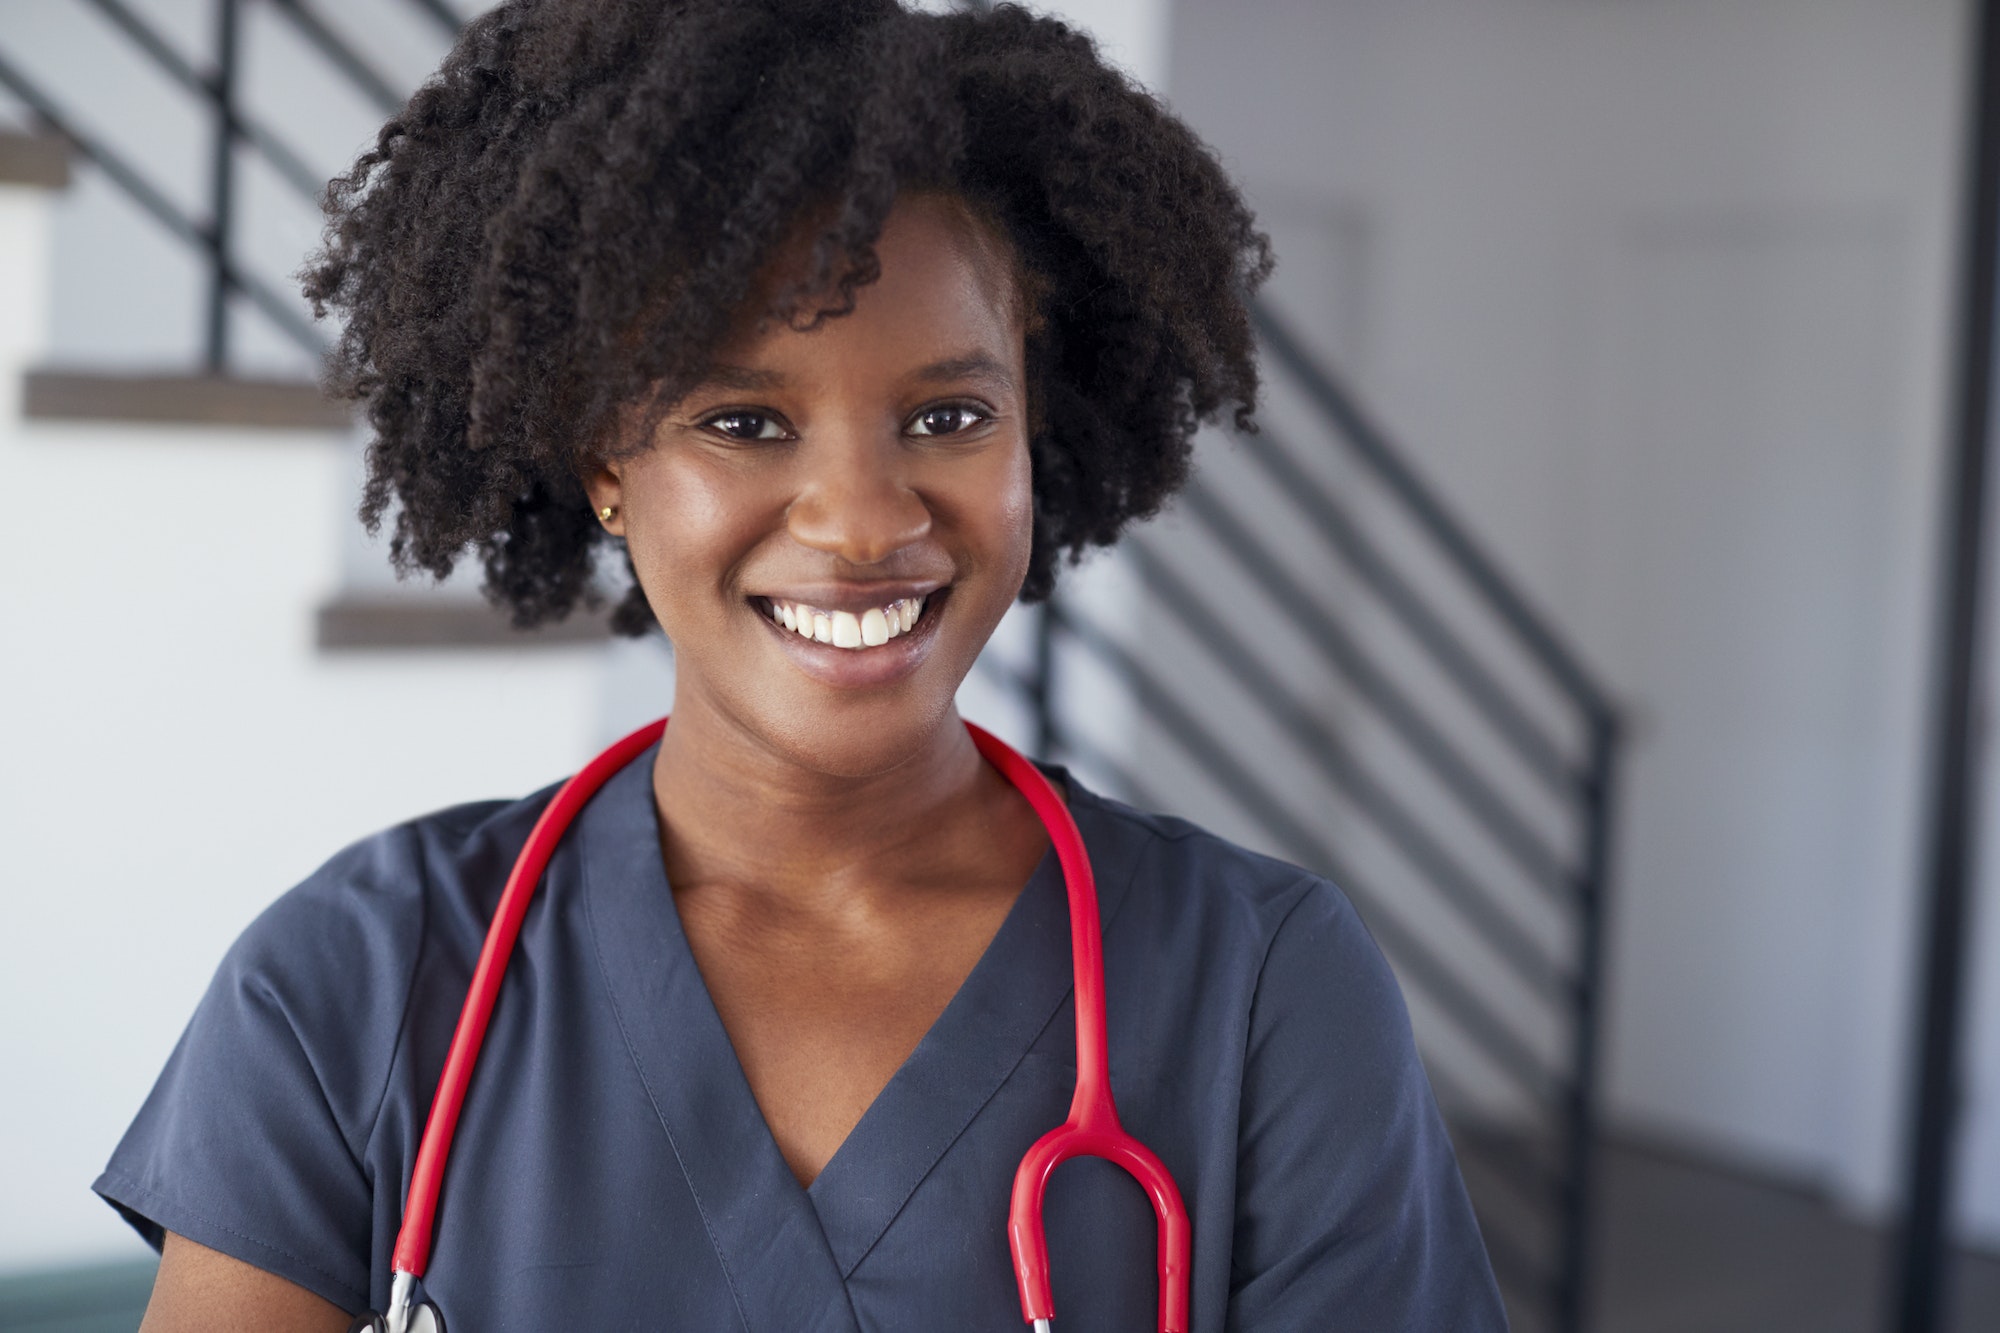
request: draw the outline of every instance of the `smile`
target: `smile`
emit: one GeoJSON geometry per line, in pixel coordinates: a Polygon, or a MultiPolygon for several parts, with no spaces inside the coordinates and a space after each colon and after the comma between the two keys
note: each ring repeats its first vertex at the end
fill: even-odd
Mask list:
{"type": "Polygon", "coordinates": [[[859,612],[821,609],[802,603],[769,598],[761,599],[765,615],[779,626],[809,640],[839,648],[859,651],[885,644],[911,630],[921,616],[928,597],[904,598],[859,612]]]}

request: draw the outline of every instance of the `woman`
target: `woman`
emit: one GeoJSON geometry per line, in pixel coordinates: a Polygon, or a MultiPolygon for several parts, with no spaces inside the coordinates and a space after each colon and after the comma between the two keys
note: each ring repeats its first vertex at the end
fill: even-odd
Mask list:
{"type": "MultiPolygon", "coordinates": [[[[1063,26],[1019,11],[927,17],[882,0],[519,0],[484,17],[330,196],[330,236],[306,290],[347,317],[334,381],[364,403],[375,431],[363,517],[395,511],[395,559],[439,575],[476,547],[493,597],[529,625],[592,601],[602,552],[622,550],[633,582],[613,618],[628,633],[662,625],[676,648],[672,725],[586,805],[555,853],[520,934],[457,1132],[424,1289],[457,1329],[954,1329],[1019,1327],[1005,1216],[1016,1161],[1065,1112],[1076,1074],[1064,886],[1036,813],[974,749],[953,694],[1009,604],[1049,593],[1061,555],[1108,543],[1182,482],[1193,429],[1227,409],[1247,426],[1256,380],[1245,303],[1269,259],[1235,190],[1192,136],[1063,26]]],[[[1094,863],[1104,925],[1112,1074],[1126,1125],[1173,1170],[1193,1224],[1193,1328],[1498,1330],[1505,1321],[1392,978],[1344,898],[1313,876],[1098,796],[1051,769],[1094,863]]],[[[144,1329],[338,1329],[389,1298],[390,1252],[443,1055],[502,881],[550,793],[430,815],[351,847],[262,915],[230,953],[155,1091],[95,1187],[165,1252],[144,1329]]],[[[1154,1223],[1145,1197],[1112,1166],[1083,1160],[1057,1172],[1044,1210],[1064,1328],[1154,1328],[1154,1223]]]]}

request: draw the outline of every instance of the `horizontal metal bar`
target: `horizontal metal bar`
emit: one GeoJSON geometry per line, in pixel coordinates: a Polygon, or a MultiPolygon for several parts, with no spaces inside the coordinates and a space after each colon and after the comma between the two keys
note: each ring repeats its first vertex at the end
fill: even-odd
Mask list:
{"type": "Polygon", "coordinates": [[[211,262],[220,262],[223,279],[315,357],[325,354],[325,346],[313,324],[265,284],[215,254],[213,229],[188,217],[168,197],[114,151],[74,127],[53,101],[5,57],[0,55],[0,81],[45,124],[101,170],[129,197],[175,236],[204,252],[211,262]]]}
{"type": "Polygon", "coordinates": [[[231,119],[234,131],[257,151],[293,188],[310,201],[318,203],[330,178],[328,174],[315,169],[259,123],[245,118],[238,112],[232,112],[231,119]]]}
{"type": "Polygon", "coordinates": [[[1379,475],[1533,655],[1538,658],[1581,706],[1597,716],[1613,711],[1608,696],[1541,615],[1537,613],[1374,423],[1364,415],[1353,397],[1304,346],[1266,300],[1253,304],[1253,319],[1259,336],[1339,430],[1356,453],[1379,475]]]}
{"type": "Polygon", "coordinates": [[[1443,961],[1346,867],[1322,836],[1291,814],[1267,787],[1186,710],[1174,693],[1124,647],[1090,623],[1057,610],[1054,624],[1070,639],[1084,646],[1120,676],[1160,726],[1298,858],[1315,861],[1362,912],[1370,929],[1389,956],[1401,962],[1409,980],[1431,996],[1510,1078],[1533,1099],[1544,1104],[1559,1104],[1568,1097],[1567,1080],[1547,1067],[1522,1038],[1495,1018],[1491,1006],[1468,991],[1443,961]]]}
{"type": "Polygon", "coordinates": [[[186,243],[204,250],[212,245],[208,228],[193,221],[163,194],[109,150],[74,128],[45,94],[0,53],[0,81],[52,131],[66,139],[73,148],[94,163],[149,213],[186,243]]]}
{"type": "Polygon", "coordinates": [[[225,263],[221,270],[225,282],[237,293],[247,299],[303,349],[317,358],[324,357],[328,349],[312,322],[282,296],[269,286],[232,263],[225,263]]]}
{"type": "Polygon", "coordinates": [[[269,0],[271,6],[288,17],[298,31],[358,87],[373,100],[384,114],[392,114],[401,109],[407,99],[390,80],[379,74],[354,46],[336,32],[306,0],[269,0]]]}
{"type": "Polygon", "coordinates": [[[286,181],[308,198],[317,200],[328,178],[311,167],[275,134],[226,104],[216,76],[198,71],[155,29],[121,0],[86,0],[138,46],[170,77],[224,111],[231,131],[253,147],[286,181]]]}
{"type": "Polygon", "coordinates": [[[120,0],[86,0],[164,70],[181,83],[212,101],[220,99],[215,77],[202,74],[172,46],[167,39],[120,0]]]}
{"type": "Polygon", "coordinates": [[[1121,798],[1148,809],[1159,809],[1162,804],[1160,796],[1118,759],[1085,737],[1067,732],[1058,727],[1061,753],[1082,762],[1111,777],[1118,787],[1121,798]]]}
{"type": "Polygon", "coordinates": [[[416,9],[434,20],[445,33],[455,39],[464,26],[465,20],[443,0],[411,0],[416,9]]]}
{"type": "Polygon", "coordinates": [[[1346,793],[1433,884],[1491,948],[1543,995],[1567,1006],[1574,1001],[1573,983],[1554,959],[1501,910],[1494,898],[1419,822],[1396,796],[1373,779],[1329,726],[1287,688],[1142,540],[1130,543],[1130,561],[1149,590],[1202,641],[1206,648],[1245,688],[1245,695],[1283,727],[1311,743],[1302,747],[1315,766],[1346,793]]]}
{"type": "MultiPolygon", "coordinates": [[[[1559,853],[1524,823],[1498,791],[1458,756],[1457,751],[1315,601],[1301,582],[1266,551],[1246,528],[1199,482],[1183,492],[1182,509],[1206,528],[1247,570],[1291,612],[1296,623],[1388,721],[1535,882],[1567,908],[1574,902],[1574,879],[1559,853]]],[[[1574,799],[1574,786],[1560,791],[1574,799]]]]}
{"type": "Polygon", "coordinates": [[[1501,737],[1510,743],[1541,780],[1564,795],[1572,794],[1579,778],[1574,764],[1404,577],[1400,575],[1331,492],[1301,467],[1290,450],[1267,429],[1234,438],[1238,451],[1263,467],[1285,494],[1301,507],[1353,570],[1448,675],[1501,737]]]}

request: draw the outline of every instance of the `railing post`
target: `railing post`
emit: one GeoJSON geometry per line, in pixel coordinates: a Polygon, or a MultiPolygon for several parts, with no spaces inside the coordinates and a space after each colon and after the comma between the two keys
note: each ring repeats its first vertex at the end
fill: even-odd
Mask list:
{"type": "Polygon", "coordinates": [[[217,0],[216,62],[211,88],[215,119],[210,221],[207,236],[211,262],[205,343],[205,364],[211,374],[223,374],[228,358],[230,259],[237,129],[236,99],[241,0],[217,0]]]}
{"type": "Polygon", "coordinates": [[[1995,417],[1995,356],[2000,334],[2000,110],[2000,1],[1984,0],[1968,8],[1973,31],[1960,275],[1955,284],[1958,299],[1954,436],[1943,504],[1939,611],[1926,836],[1924,926],[1917,980],[1921,1007],[1910,1074],[1905,1194],[1888,1326],[1900,1333],[1932,1333],[1946,1324],[1950,1306],[1950,1193],[1959,1120],[1966,1001],[1986,739],[1980,720],[1984,702],[1986,565],[1991,440],[1995,417]]]}
{"type": "Polygon", "coordinates": [[[1618,731],[1616,714],[1598,710],[1591,715],[1589,778],[1583,795],[1584,839],[1578,889],[1578,950],[1572,1048],[1574,1066],[1566,1118],[1564,1152],[1568,1193],[1563,1202],[1561,1264],[1556,1295],[1557,1333],[1583,1333],[1588,1315],[1590,1254],[1589,1233],[1597,1126],[1597,1062],[1601,1017],[1601,993],[1618,731]]]}
{"type": "Polygon", "coordinates": [[[1037,614],[1034,643],[1034,660],[1030,686],[1030,701],[1035,717],[1035,739],[1033,753],[1044,760],[1053,759],[1058,737],[1057,726],[1054,715],[1054,638],[1060,614],[1055,605],[1055,596],[1052,592],[1037,614]]]}

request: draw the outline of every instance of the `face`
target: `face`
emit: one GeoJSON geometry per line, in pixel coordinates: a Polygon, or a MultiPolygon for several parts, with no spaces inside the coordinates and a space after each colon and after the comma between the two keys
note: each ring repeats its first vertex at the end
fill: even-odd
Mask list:
{"type": "Polygon", "coordinates": [[[882,277],[857,291],[854,311],[803,333],[777,321],[726,341],[709,379],[672,408],[646,450],[605,465],[587,481],[594,507],[616,509],[608,526],[627,540],[642,588],[676,649],[676,724],[717,725],[777,756],[819,772],[855,777],[887,771],[910,759],[950,721],[956,689],[1019,589],[1028,566],[1032,516],[1023,330],[1011,267],[1000,241],[954,199],[906,195],[893,209],[877,247],[882,277]]]}

